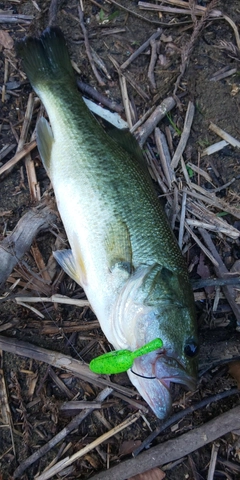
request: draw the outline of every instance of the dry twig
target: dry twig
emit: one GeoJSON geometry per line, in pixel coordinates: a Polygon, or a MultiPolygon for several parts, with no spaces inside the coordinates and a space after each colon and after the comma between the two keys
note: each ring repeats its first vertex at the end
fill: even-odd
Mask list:
{"type": "Polygon", "coordinates": [[[24,157],[34,149],[37,145],[36,141],[34,140],[28,144],[24,146],[21,150],[14,155],[15,156],[0,168],[0,175],[2,175],[5,171],[10,170],[12,166],[13,166],[17,163],[24,157]]]}
{"type": "Polygon", "coordinates": [[[168,149],[168,147],[165,136],[158,127],[155,130],[155,140],[159,155],[164,174],[165,174],[166,182],[170,191],[172,188],[172,183],[176,180],[174,172],[171,166],[171,160],[170,153],[168,149]]]}
{"type": "Polygon", "coordinates": [[[78,79],[77,84],[82,93],[88,95],[95,100],[111,110],[115,111],[121,114],[123,110],[123,106],[108,98],[104,95],[103,95],[94,88],[78,79]]]}
{"type": "Polygon", "coordinates": [[[219,136],[228,143],[230,144],[234,147],[240,148],[240,142],[229,134],[213,123],[211,123],[209,127],[210,131],[211,130],[219,136]]]}
{"type": "MultiPolygon", "coordinates": [[[[177,0],[171,1],[170,0],[165,2],[167,3],[180,6],[181,8],[172,7],[168,7],[160,5],[156,5],[151,3],[139,1],[138,4],[139,8],[144,10],[157,11],[165,12],[170,13],[174,13],[172,14],[179,13],[185,15],[191,15],[192,17],[192,12],[191,8],[187,9],[185,8],[187,3],[186,1],[175,1],[177,0]]],[[[195,9],[195,15],[201,16],[206,15],[206,11],[208,7],[201,6],[196,4],[195,9]]],[[[214,10],[212,8],[208,15],[210,17],[218,18],[219,17],[223,16],[221,11],[219,10],[214,10]]]]}
{"type": "Polygon", "coordinates": [[[0,24],[3,23],[17,23],[30,24],[34,17],[31,15],[12,14],[10,14],[0,13],[0,24]]]}
{"type": "MultiPolygon", "coordinates": [[[[204,229],[200,228],[199,231],[202,236],[204,241],[211,253],[217,261],[218,265],[214,265],[216,273],[218,277],[223,278],[228,273],[229,273],[218,252],[209,234],[204,229]]],[[[235,302],[236,293],[234,288],[230,286],[224,286],[222,288],[225,295],[236,317],[238,328],[237,326],[237,330],[240,331],[240,306],[235,302]]]]}
{"type": "MultiPolygon", "coordinates": [[[[15,354],[35,359],[36,360],[47,363],[58,368],[60,368],[72,373],[78,377],[84,379],[85,381],[92,382],[97,385],[109,386],[114,389],[123,394],[131,397],[135,393],[130,389],[116,384],[98,375],[93,373],[85,363],[63,354],[59,352],[48,350],[26,342],[18,341],[17,339],[0,336],[0,349],[15,354]]],[[[124,398],[127,402],[127,397],[124,398]]]]}
{"type": "Polygon", "coordinates": [[[194,240],[198,245],[200,248],[204,253],[210,260],[215,267],[218,267],[218,262],[215,257],[203,244],[199,239],[194,233],[185,220],[185,227],[186,229],[190,234],[194,240]]]}
{"type": "Polygon", "coordinates": [[[49,18],[48,25],[50,26],[54,25],[57,21],[57,16],[60,4],[60,0],[51,0],[51,2],[49,8],[49,18]]]}
{"type": "Polygon", "coordinates": [[[156,89],[156,84],[155,79],[154,70],[156,63],[158,55],[157,53],[158,43],[157,44],[156,40],[151,40],[150,44],[151,46],[151,57],[148,70],[148,78],[151,85],[154,90],[156,89]]]}
{"type": "Polygon", "coordinates": [[[126,79],[120,72],[119,77],[119,81],[122,98],[123,103],[126,117],[129,128],[129,129],[132,128],[132,117],[130,109],[130,105],[129,100],[127,86],[126,79]]]}
{"type": "Polygon", "coordinates": [[[81,307],[90,306],[89,300],[73,299],[59,294],[55,294],[50,297],[40,297],[42,296],[33,297],[20,295],[15,297],[15,301],[18,303],[19,302],[34,303],[40,302],[41,303],[47,302],[63,304],[69,305],[73,305],[77,307],[81,307]]]}
{"type": "Polygon", "coordinates": [[[186,113],[183,131],[178,145],[175,153],[172,160],[171,164],[171,168],[174,170],[177,168],[178,164],[186,146],[189,137],[192,124],[194,116],[195,109],[194,104],[190,101],[188,104],[187,112],[186,113]]]}
{"type": "MultiPolygon", "coordinates": [[[[92,402],[88,402],[88,407],[86,408],[72,419],[70,423],[55,436],[39,449],[36,451],[29,457],[20,464],[15,471],[12,478],[19,478],[24,472],[28,468],[35,462],[38,460],[55,446],[74,430],[79,427],[79,426],[88,415],[94,410],[95,406],[91,406],[92,402]]],[[[96,401],[102,403],[112,392],[112,388],[107,387],[96,397],[96,401]]]]}
{"type": "Polygon", "coordinates": [[[210,463],[209,467],[208,472],[207,480],[213,480],[216,466],[218,452],[220,445],[219,443],[213,443],[212,447],[210,463]]]}
{"type": "Polygon", "coordinates": [[[151,42],[157,39],[162,33],[162,29],[158,29],[157,32],[156,32],[133,53],[120,67],[122,70],[126,68],[142,53],[150,46],[151,42]]]}
{"type": "MultiPolygon", "coordinates": [[[[115,0],[108,0],[106,1],[115,5],[120,9],[121,9],[134,16],[145,22],[161,26],[170,27],[171,27],[171,23],[168,23],[160,22],[157,20],[153,19],[149,19],[137,13],[133,10],[131,10],[119,3],[115,0]]],[[[184,25],[190,22],[178,22],[177,26],[178,25],[184,25]]]]}
{"type": "Polygon", "coordinates": [[[109,55],[109,58],[111,62],[112,62],[118,73],[120,75],[124,76],[126,79],[132,86],[141,97],[145,100],[149,100],[149,97],[141,87],[135,81],[130,73],[131,72],[122,72],[120,66],[114,57],[111,56],[113,55],[109,55]]]}
{"type": "Polygon", "coordinates": [[[4,363],[3,359],[4,359],[2,350],[0,350],[0,399],[1,417],[2,423],[1,428],[5,428],[3,427],[9,428],[11,437],[13,453],[16,455],[15,445],[14,441],[13,428],[14,428],[13,423],[11,411],[9,404],[8,398],[8,394],[5,381],[4,374],[4,363]]]}
{"type": "Polygon", "coordinates": [[[103,80],[98,71],[93,60],[90,46],[89,42],[86,28],[84,24],[83,13],[83,12],[80,5],[78,7],[78,11],[79,15],[80,23],[84,37],[85,46],[87,55],[93,72],[100,86],[104,86],[105,84],[104,80],[103,80]]]}
{"type": "Polygon", "coordinates": [[[189,42],[183,49],[181,57],[180,75],[178,77],[176,81],[174,89],[173,96],[176,95],[177,90],[179,86],[181,80],[185,72],[188,62],[196,41],[199,35],[210,15],[217,3],[217,0],[211,0],[206,9],[200,20],[195,24],[193,32],[189,42]]]}
{"type": "Polygon", "coordinates": [[[166,97],[168,98],[164,99],[161,103],[154,111],[138,131],[136,135],[138,141],[141,147],[142,147],[147,139],[147,138],[153,131],[156,127],[158,123],[162,120],[169,111],[173,109],[176,104],[176,102],[173,97],[166,97]]]}
{"type": "Polygon", "coordinates": [[[138,412],[127,419],[120,424],[115,427],[108,432],[102,435],[97,439],[74,454],[70,457],[67,457],[59,462],[53,467],[49,469],[39,476],[35,477],[36,480],[46,480],[57,474],[83,456],[90,451],[95,448],[102,443],[124,429],[128,427],[133,423],[137,421],[141,414],[142,413],[138,412]]]}
{"type": "Polygon", "coordinates": [[[240,405],[231,410],[218,416],[202,426],[197,428],[174,439],[158,445],[146,451],[136,458],[124,461],[108,470],[93,476],[91,480],[111,480],[116,477],[119,480],[124,480],[129,477],[146,471],[153,468],[181,458],[224,435],[240,427],[240,405]]]}

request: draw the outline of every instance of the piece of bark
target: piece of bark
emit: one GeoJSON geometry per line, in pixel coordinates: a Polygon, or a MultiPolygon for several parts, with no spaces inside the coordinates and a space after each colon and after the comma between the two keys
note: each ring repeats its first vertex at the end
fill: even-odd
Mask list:
{"type": "Polygon", "coordinates": [[[91,480],[111,480],[116,477],[119,480],[124,480],[129,477],[144,472],[148,470],[176,460],[185,456],[207,444],[240,427],[240,405],[223,414],[218,416],[212,420],[201,426],[172,440],[165,442],[147,450],[137,457],[120,463],[106,471],[98,473],[91,478],[91,480]]]}
{"type": "Polygon", "coordinates": [[[19,221],[11,234],[6,237],[0,244],[0,286],[6,281],[15,266],[21,259],[25,253],[29,250],[34,239],[40,230],[43,230],[50,227],[51,224],[56,221],[57,217],[53,212],[50,206],[42,205],[28,211],[19,221]]]}

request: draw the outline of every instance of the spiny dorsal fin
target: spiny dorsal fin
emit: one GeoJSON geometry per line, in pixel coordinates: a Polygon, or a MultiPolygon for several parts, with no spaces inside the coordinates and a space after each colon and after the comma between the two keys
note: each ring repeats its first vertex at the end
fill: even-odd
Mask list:
{"type": "Polygon", "coordinates": [[[106,129],[106,130],[109,136],[114,140],[126,151],[133,157],[137,160],[142,167],[147,170],[147,164],[144,158],[143,153],[136,139],[128,129],[120,129],[116,128],[111,125],[112,126],[106,129]]]}

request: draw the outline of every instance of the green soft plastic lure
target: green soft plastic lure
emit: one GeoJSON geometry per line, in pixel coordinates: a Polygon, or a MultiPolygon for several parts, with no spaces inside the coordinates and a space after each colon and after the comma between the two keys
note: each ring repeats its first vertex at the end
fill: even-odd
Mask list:
{"type": "Polygon", "coordinates": [[[163,343],[160,338],[156,338],[133,352],[129,350],[123,350],[113,351],[102,355],[92,360],[89,365],[90,370],[95,373],[102,374],[115,374],[120,373],[126,371],[132,367],[135,358],[139,357],[146,354],[158,349],[162,347],[163,343]]]}

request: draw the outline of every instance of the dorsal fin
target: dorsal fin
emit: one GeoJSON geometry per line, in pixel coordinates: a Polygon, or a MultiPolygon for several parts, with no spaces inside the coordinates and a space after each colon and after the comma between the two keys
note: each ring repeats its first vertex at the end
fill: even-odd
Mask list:
{"type": "Polygon", "coordinates": [[[111,127],[106,130],[109,136],[116,142],[126,151],[139,162],[140,165],[146,170],[147,170],[147,164],[144,158],[143,153],[136,139],[128,129],[120,129],[116,128],[111,126],[111,127]]]}

